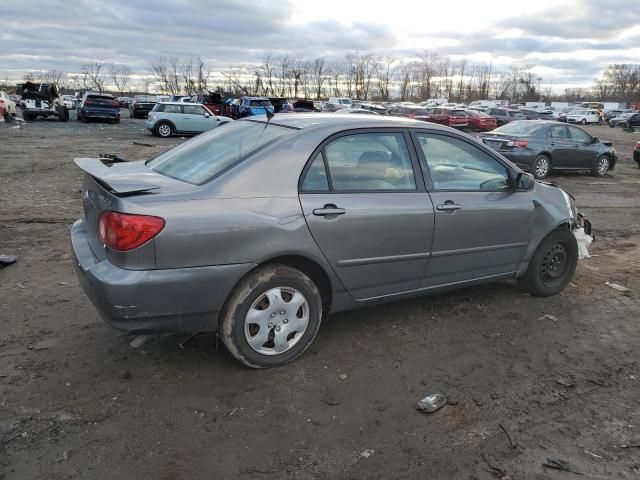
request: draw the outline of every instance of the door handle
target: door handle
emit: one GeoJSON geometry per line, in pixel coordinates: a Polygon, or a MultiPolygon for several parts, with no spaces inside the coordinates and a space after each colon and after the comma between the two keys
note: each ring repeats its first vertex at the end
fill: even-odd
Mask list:
{"type": "Polygon", "coordinates": [[[557,144],[554,142],[550,142],[551,147],[552,146],[555,146],[557,144]]]}
{"type": "Polygon", "coordinates": [[[320,216],[335,216],[345,214],[346,210],[344,208],[340,208],[335,205],[331,204],[327,204],[322,208],[315,209],[312,211],[313,215],[320,216]]]}
{"type": "Polygon", "coordinates": [[[446,201],[444,204],[440,204],[436,206],[436,210],[443,211],[452,213],[463,208],[462,205],[456,204],[454,202],[450,201],[446,201]]]}

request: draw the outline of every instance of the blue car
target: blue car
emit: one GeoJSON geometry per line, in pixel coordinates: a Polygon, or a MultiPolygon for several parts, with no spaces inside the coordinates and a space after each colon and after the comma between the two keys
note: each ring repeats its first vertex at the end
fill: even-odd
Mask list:
{"type": "Polygon", "coordinates": [[[111,121],[116,123],[120,123],[120,106],[118,100],[111,95],[92,92],[88,92],[83,95],[77,115],[78,120],[86,122],[90,119],[98,119],[111,121]]]}
{"type": "Polygon", "coordinates": [[[268,97],[250,97],[246,96],[240,98],[237,115],[238,118],[242,118],[250,116],[262,115],[266,115],[266,112],[274,113],[274,108],[268,97]]]}
{"type": "Polygon", "coordinates": [[[199,104],[182,102],[164,102],[156,104],[149,114],[146,121],[146,126],[153,134],[164,138],[169,137],[174,134],[196,134],[208,131],[234,120],[227,117],[216,116],[205,107],[199,104]]]}

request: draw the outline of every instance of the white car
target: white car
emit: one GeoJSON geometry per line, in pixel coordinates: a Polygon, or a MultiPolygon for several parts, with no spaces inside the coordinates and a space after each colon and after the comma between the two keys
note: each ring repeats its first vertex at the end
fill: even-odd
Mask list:
{"type": "Polygon", "coordinates": [[[75,98],[71,95],[64,95],[62,98],[63,105],[69,109],[70,110],[74,110],[76,107],[76,103],[75,98]]]}
{"type": "Polygon", "coordinates": [[[9,96],[6,92],[0,90],[0,104],[4,107],[5,115],[16,116],[16,104],[9,96]]]}
{"type": "Polygon", "coordinates": [[[567,116],[567,123],[579,123],[585,125],[591,123],[599,123],[600,118],[598,114],[597,110],[581,110],[569,113],[567,116]]]}

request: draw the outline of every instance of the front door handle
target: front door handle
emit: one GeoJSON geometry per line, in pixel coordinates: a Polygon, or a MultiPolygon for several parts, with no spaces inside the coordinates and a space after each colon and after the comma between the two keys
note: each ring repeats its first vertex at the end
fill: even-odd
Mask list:
{"type": "Polygon", "coordinates": [[[319,216],[323,216],[327,217],[341,215],[346,213],[346,210],[344,208],[340,208],[333,204],[326,204],[323,208],[319,208],[312,211],[313,215],[319,216]]]}
{"type": "Polygon", "coordinates": [[[463,208],[462,205],[456,204],[452,201],[448,200],[444,204],[440,204],[436,206],[436,210],[443,211],[452,213],[463,208]]]}

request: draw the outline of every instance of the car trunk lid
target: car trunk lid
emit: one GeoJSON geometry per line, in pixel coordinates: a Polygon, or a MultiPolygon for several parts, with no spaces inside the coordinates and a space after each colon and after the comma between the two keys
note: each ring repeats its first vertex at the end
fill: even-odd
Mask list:
{"type": "Polygon", "coordinates": [[[142,196],[188,192],[198,187],[182,182],[158,173],[148,168],[143,161],[129,162],[103,158],[77,158],[73,160],[85,174],[83,185],[83,203],[84,215],[88,230],[90,248],[99,260],[106,258],[106,250],[98,235],[98,226],[100,214],[105,211],[111,211],[127,213],[148,213],[148,209],[143,209],[136,200],[142,196]]]}

